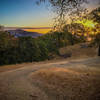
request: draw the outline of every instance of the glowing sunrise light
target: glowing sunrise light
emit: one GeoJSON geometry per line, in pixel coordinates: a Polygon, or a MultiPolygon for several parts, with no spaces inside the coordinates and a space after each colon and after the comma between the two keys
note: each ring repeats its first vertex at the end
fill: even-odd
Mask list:
{"type": "Polygon", "coordinates": [[[85,26],[90,28],[94,28],[97,23],[92,21],[93,20],[87,20],[85,19],[81,21],[79,20],[75,23],[79,23],[85,26]]]}
{"type": "Polygon", "coordinates": [[[32,32],[36,32],[44,34],[48,33],[51,29],[24,29],[24,31],[32,32]]]}

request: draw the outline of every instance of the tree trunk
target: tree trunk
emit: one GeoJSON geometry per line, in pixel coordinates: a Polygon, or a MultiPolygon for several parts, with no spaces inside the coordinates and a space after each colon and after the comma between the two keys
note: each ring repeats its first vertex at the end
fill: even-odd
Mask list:
{"type": "Polygon", "coordinates": [[[100,45],[99,43],[98,52],[98,56],[100,56],[100,45]]]}

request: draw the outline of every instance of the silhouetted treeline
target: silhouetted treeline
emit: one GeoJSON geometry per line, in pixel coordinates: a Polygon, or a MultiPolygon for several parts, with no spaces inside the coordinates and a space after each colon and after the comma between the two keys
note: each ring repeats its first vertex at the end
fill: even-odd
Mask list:
{"type": "Polygon", "coordinates": [[[37,38],[28,37],[24,37],[14,38],[14,36],[12,36],[7,32],[0,32],[0,65],[9,64],[13,64],[25,62],[42,61],[42,60],[51,59],[53,54],[57,54],[59,55],[58,49],[61,47],[69,45],[72,45],[76,43],[80,42],[80,39],[71,34],[72,33],[66,32],[68,33],[64,32],[53,32],[42,36],[37,38]]]}

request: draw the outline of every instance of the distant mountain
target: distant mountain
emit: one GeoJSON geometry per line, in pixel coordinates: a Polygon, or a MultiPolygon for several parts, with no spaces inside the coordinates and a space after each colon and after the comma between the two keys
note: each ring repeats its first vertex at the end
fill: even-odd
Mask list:
{"type": "Polygon", "coordinates": [[[19,29],[15,30],[7,30],[10,34],[15,36],[16,37],[30,37],[28,36],[35,38],[43,35],[43,34],[35,32],[29,32],[19,29]]]}

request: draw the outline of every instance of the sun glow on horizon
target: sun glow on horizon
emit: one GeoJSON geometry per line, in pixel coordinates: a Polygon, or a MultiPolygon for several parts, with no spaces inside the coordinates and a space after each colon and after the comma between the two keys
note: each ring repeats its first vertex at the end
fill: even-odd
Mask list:
{"type": "Polygon", "coordinates": [[[96,24],[97,26],[97,23],[95,22],[93,22],[93,20],[82,19],[84,20],[79,21],[81,20],[76,21],[76,23],[79,23],[85,26],[85,27],[94,28],[96,24]]]}
{"type": "Polygon", "coordinates": [[[47,32],[51,31],[51,29],[22,29],[25,31],[32,32],[36,32],[44,34],[49,33],[47,32]]]}

